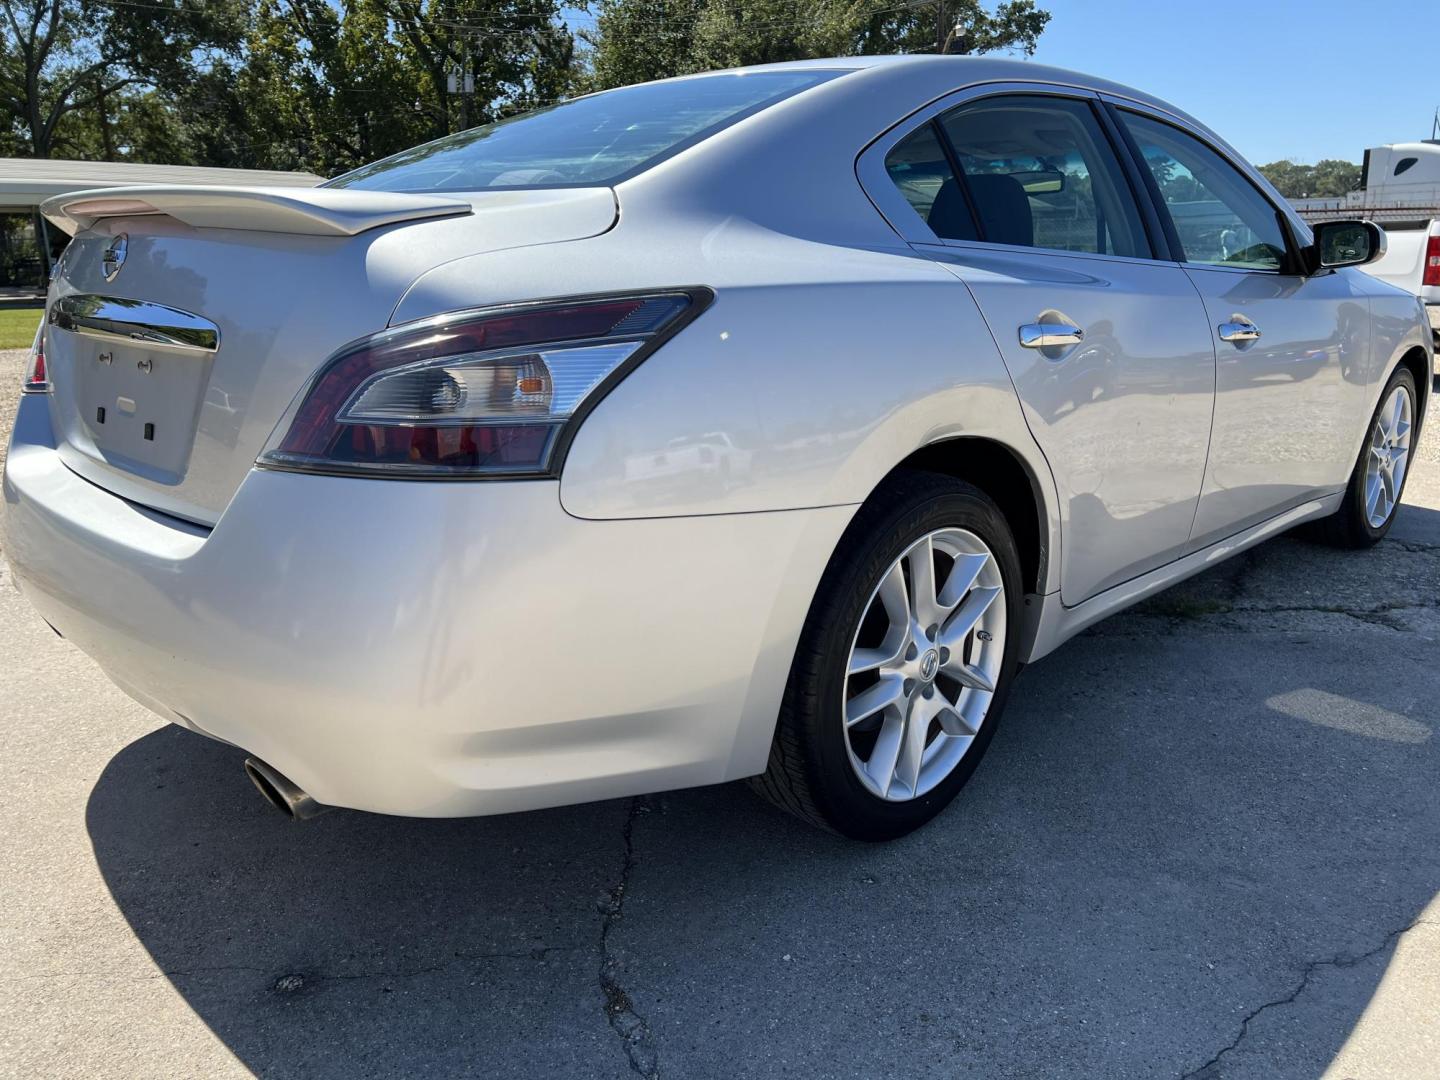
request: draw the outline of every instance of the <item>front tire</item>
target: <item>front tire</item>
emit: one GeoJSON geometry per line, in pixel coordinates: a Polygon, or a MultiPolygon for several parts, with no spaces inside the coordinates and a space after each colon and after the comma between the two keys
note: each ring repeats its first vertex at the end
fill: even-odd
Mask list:
{"type": "Polygon", "coordinates": [[[1403,366],[1397,369],[1385,387],[1369,426],[1342,503],[1336,513],[1318,523],[1318,536],[1325,543],[1342,548],[1361,549],[1373,546],[1389,532],[1398,509],[1408,474],[1413,443],[1417,396],[1414,376],[1403,366]]]}
{"type": "Polygon", "coordinates": [[[1022,591],[1018,555],[1011,530],[994,502],[977,488],[941,474],[906,472],[894,476],[862,507],[832,556],[803,629],[782,704],[767,771],[752,783],[763,796],[802,819],[859,840],[888,840],[925,825],[948,804],[972,775],[993,736],[1016,670],[1022,591]]]}

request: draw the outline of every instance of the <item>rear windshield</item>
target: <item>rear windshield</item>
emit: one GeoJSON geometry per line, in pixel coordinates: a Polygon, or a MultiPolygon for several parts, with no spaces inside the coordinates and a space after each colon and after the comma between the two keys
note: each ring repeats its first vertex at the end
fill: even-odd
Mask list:
{"type": "Polygon", "coordinates": [[[520,188],[607,185],[625,178],[751,114],[800,91],[841,74],[833,69],[713,75],[631,86],[573,100],[462,132],[400,153],[333,179],[327,186],[398,192],[466,191],[489,188],[520,188]]]}

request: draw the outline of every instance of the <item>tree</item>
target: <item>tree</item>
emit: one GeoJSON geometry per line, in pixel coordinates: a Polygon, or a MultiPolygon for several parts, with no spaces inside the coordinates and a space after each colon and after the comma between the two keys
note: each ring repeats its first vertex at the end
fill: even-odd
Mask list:
{"type": "Polygon", "coordinates": [[[328,0],[261,0],[234,86],[237,114],[216,127],[212,152],[224,154],[226,164],[309,170],[330,176],[438,136],[561,97],[571,89],[575,59],[573,38],[560,21],[556,0],[343,0],[337,7],[328,0]],[[222,138],[227,130],[241,135],[227,147],[222,138]]]}
{"type": "Polygon", "coordinates": [[[695,22],[701,0],[601,0],[596,29],[584,35],[591,48],[591,86],[597,90],[697,71],[692,58],[695,22]]]}
{"type": "Polygon", "coordinates": [[[1358,164],[1336,159],[1323,159],[1315,165],[1312,180],[1316,197],[1331,197],[1343,195],[1360,187],[1362,170],[1358,164]]]}
{"type": "Polygon", "coordinates": [[[0,153],[308,170],[328,176],[442,135],[592,89],[715,68],[818,56],[915,51],[983,52],[1002,48],[1030,53],[1050,17],[1030,0],[716,0],[599,0],[597,28],[585,35],[583,55],[561,12],[581,0],[378,0],[0,0],[0,153]]]}
{"type": "Polygon", "coordinates": [[[1332,198],[1339,197],[1359,188],[1361,179],[1360,165],[1336,159],[1325,159],[1312,166],[1289,160],[1284,160],[1257,167],[1286,198],[1332,198]]]}
{"type": "Polygon", "coordinates": [[[213,127],[208,130],[208,155],[234,165],[315,171],[323,175],[340,172],[426,138],[432,129],[418,84],[424,79],[405,59],[400,46],[390,37],[388,17],[379,0],[347,0],[340,9],[323,0],[262,0],[245,43],[245,63],[234,75],[232,102],[219,93],[213,127]]]}
{"type": "Polygon", "coordinates": [[[943,0],[934,4],[925,4],[886,13],[872,32],[867,25],[866,52],[939,52],[951,54],[978,54],[1003,50],[1018,50],[1028,55],[1033,54],[1039,37],[1050,20],[1049,13],[1036,8],[1034,0],[1007,0],[991,11],[979,0],[943,0]]]}
{"type": "Polygon", "coordinates": [[[560,98],[571,92],[577,72],[575,42],[560,16],[560,0],[0,0],[4,45],[0,49],[0,153],[298,169],[333,174],[440,135],[560,98]]]}
{"type": "Polygon", "coordinates": [[[990,9],[980,0],[936,0],[898,5],[884,0],[688,0],[599,0],[596,28],[584,36],[592,48],[592,83],[598,89],[709,69],[828,56],[916,52],[981,53],[1011,48],[1031,55],[1050,17],[1031,0],[1007,0],[990,9]]]}
{"type": "Polygon", "coordinates": [[[573,36],[561,21],[559,0],[379,0],[408,61],[423,78],[435,135],[442,135],[559,98],[571,89],[575,74],[575,45],[573,36]],[[466,76],[473,82],[473,92],[462,90],[466,76]],[[450,92],[450,76],[456,76],[457,92],[450,92]]]}
{"type": "Polygon", "coordinates": [[[5,43],[0,59],[0,102],[8,109],[35,157],[49,157],[56,148],[61,126],[78,111],[94,110],[100,153],[114,157],[116,142],[110,119],[120,96],[129,87],[179,88],[209,54],[237,46],[248,12],[247,0],[212,0],[208,4],[181,0],[149,0],[143,5],[106,4],[100,0],[0,0],[0,29],[5,43]]]}
{"type": "Polygon", "coordinates": [[[231,74],[230,84],[213,88],[214,108],[198,112],[193,137],[203,160],[227,165],[308,170],[329,176],[436,137],[564,96],[572,88],[575,60],[574,39],[560,21],[557,0],[274,0],[261,0],[244,45],[244,62],[231,74]]]}

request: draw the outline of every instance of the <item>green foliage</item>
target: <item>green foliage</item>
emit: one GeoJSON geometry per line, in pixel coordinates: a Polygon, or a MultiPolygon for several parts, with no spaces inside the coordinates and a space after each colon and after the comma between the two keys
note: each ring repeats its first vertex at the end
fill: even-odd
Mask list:
{"type": "Polygon", "coordinates": [[[1333,159],[1325,159],[1314,165],[1303,165],[1293,161],[1278,161],[1257,168],[1286,198],[1314,198],[1339,197],[1359,188],[1361,180],[1361,167],[1354,163],[1333,159]]]}
{"type": "Polygon", "coordinates": [[[227,163],[279,169],[304,169],[328,176],[428,137],[433,125],[419,87],[427,83],[390,36],[387,14],[379,0],[349,0],[339,9],[322,0],[261,0],[245,46],[245,63],[237,69],[226,116],[217,116],[212,154],[223,155],[227,163]],[[241,135],[225,144],[226,131],[241,135]]]}
{"type": "Polygon", "coordinates": [[[924,51],[1031,53],[1050,16],[1029,0],[949,0],[907,4],[889,0],[596,0],[596,25],[577,42],[563,18],[560,0],[98,0],[0,0],[8,17],[0,22],[0,154],[307,170],[330,176],[433,138],[581,92],[714,68],[821,56],[924,51]]]}
{"type": "Polygon", "coordinates": [[[561,20],[559,0],[145,0],[143,4],[120,4],[109,0],[0,0],[10,18],[0,21],[0,154],[309,170],[330,175],[440,135],[562,97],[572,92],[577,74],[575,40],[561,20]],[[459,92],[450,92],[451,76],[459,77],[459,92]],[[462,90],[468,73],[474,92],[462,90]]]}
{"type": "Polygon", "coordinates": [[[592,49],[591,89],[602,89],[697,71],[693,55],[698,0],[602,0],[596,30],[586,38],[592,49]]]}
{"type": "Polygon", "coordinates": [[[330,176],[424,141],[563,96],[572,88],[575,58],[574,40],[560,21],[556,0],[344,0],[338,8],[326,0],[260,0],[232,85],[217,95],[219,106],[208,129],[207,159],[238,166],[307,170],[330,176]],[[463,91],[465,73],[470,76],[473,93],[463,91]]]}
{"type": "Polygon", "coordinates": [[[89,140],[112,152],[115,138],[108,118],[120,95],[135,86],[178,91],[215,52],[238,47],[248,15],[248,0],[149,0],[144,4],[118,4],[95,0],[1,0],[3,47],[0,51],[0,103],[8,112],[14,141],[24,140],[33,156],[47,157],[56,151],[84,151],[89,140]],[[94,130],[79,132],[75,114],[86,110],[94,112],[94,130]]]}
{"type": "Polygon", "coordinates": [[[1009,0],[991,8],[979,0],[940,0],[936,3],[898,4],[877,0],[598,0],[597,27],[587,38],[593,49],[593,86],[598,89],[709,69],[828,56],[917,52],[978,53],[1007,49],[1031,54],[1050,17],[1032,0],[1009,0]]]}

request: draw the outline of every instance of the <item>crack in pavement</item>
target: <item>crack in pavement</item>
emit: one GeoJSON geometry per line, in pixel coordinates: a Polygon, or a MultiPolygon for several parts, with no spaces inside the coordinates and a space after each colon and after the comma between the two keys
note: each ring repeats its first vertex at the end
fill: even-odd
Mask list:
{"type": "MultiPolygon", "coordinates": [[[[1193,596],[1182,585],[1171,601],[1174,611],[1165,604],[1169,589],[1163,590],[1123,615],[1135,620],[1164,621],[1177,627],[1211,618],[1238,618],[1249,615],[1304,613],[1343,615],[1381,628],[1399,632],[1411,632],[1401,621],[1385,617],[1394,613],[1440,608],[1440,600],[1414,600],[1406,602],[1380,602],[1368,605],[1247,603],[1251,576],[1260,567],[1267,545],[1260,545],[1239,553],[1208,572],[1212,577],[1209,595],[1193,596]]],[[[1440,544],[1388,538],[1381,540],[1381,546],[1393,546],[1412,554],[1440,554],[1440,544]]],[[[1122,622],[1114,636],[1127,636],[1122,622]]]]}
{"type": "Polygon", "coordinates": [[[1393,613],[1440,608],[1440,600],[1430,601],[1400,602],[1384,602],[1366,606],[1353,606],[1316,604],[1304,605],[1259,605],[1251,607],[1237,607],[1227,614],[1236,615],[1290,613],[1340,614],[1396,631],[1408,632],[1407,628],[1383,617],[1393,613]]]}
{"type": "MultiPolygon", "coordinates": [[[[1412,629],[1399,620],[1387,616],[1407,612],[1440,609],[1440,600],[1403,603],[1382,603],[1364,607],[1349,607],[1323,604],[1234,606],[1227,604],[1211,610],[1194,610],[1179,614],[1166,610],[1138,610],[1124,614],[1130,621],[1161,622],[1177,628],[1213,620],[1235,620],[1250,616],[1305,613],[1342,616],[1398,633],[1412,633],[1412,629]]],[[[1090,631],[1103,636],[1124,637],[1137,635],[1120,620],[1113,630],[1106,628],[1103,623],[1090,631]]],[[[1226,628],[1244,633],[1247,628],[1232,626],[1226,628]]],[[[1274,628],[1261,626],[1256,632],[1263,632],[1274,628]]]]}
{"type": "Polygon", "coordinates": [[[1434,544],[1418,541],[1387,538],[1381,543],[1393,544],[1397,545],[1407,552],[1412,553],[1440,553],[1440,544],[1434,544]]]}
{"type": "Polygon", "coordinates": [[[601,903],[600,963],[598,981],[604,1000],[604,1009],[609,1026],[623,1039],[631,1070],[648,1080],[655,1080],[659,1075],[658,1058],[653,1035],[646,1020],[636,1012],[632,1000],[620,981],[621,959],[611,950],[610,937],[616,924],[622,919],[626,893],[635,863],[633,829],[636,818],[643,810],[640,796],[631,800],[622,831],[624,856],[618,881],[601,903]]]}
{"type": "Polygon", "coordinates": [[[1417,917],[1405,926],[1387,933],[1379,944],[1366,952],[1353,956],[1340,955],[1309,962],[1305,967],[1297,984],[1286,996],[1265,1002],[1251,1011],[1242,1019],[1240,1028],[1235,1038],[1199,1067],[1181,1074],[1180,1080],[1218,1080],[1220,1062],[1228,1054],[1238,1049],[1248,1036],[1251,1024],[1261,1015],[1267,1011],[1295,1003],[1308,988],[1312,978],[1318,970],[1325,967],[1344,968],[1354,967],[1380,954],[1406,933],[1427,922],[1423,917],[1417,917]]]}

